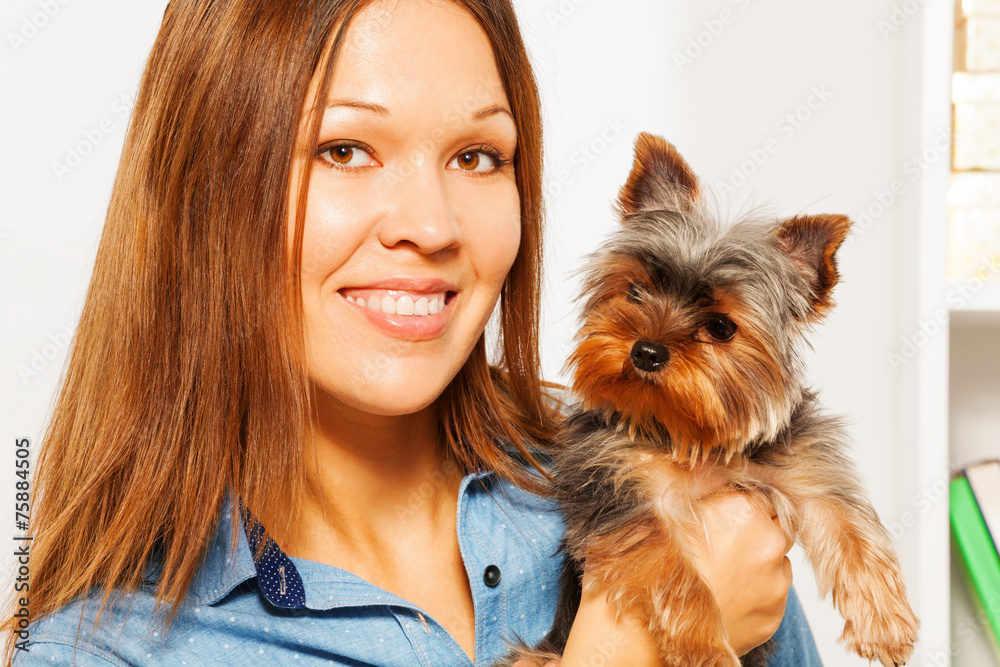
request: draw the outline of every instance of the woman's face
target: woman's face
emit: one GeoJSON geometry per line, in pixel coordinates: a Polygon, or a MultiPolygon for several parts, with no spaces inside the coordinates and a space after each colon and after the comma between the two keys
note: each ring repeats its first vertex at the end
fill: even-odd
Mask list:
{"type": "Polygon", "coordinates": [[[435,0],[398,0],[368,4],[352,21],[337,62],[312,163],[303,234],[301,281],[310,379],[336,406],[379,415],[411,414],[431,405],[461,368],[484,329],[518,249],[520,234],[519,198],[512,161],[517,145],[516,129],[489,42],[476,20],[457,4],[435,0]]]}

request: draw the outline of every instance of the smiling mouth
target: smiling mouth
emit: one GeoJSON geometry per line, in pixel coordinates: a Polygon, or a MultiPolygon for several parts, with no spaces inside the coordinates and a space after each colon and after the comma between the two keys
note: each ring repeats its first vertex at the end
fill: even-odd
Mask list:
{"type": "Polygon", "coordinates": [[[340,292],[348,302],[358,307],[377,312],[394,315],[421,317],[437,315],[443,310],[457,293],[453,291],[444,291],[429,293],[412,293],[399,290],[377,290],[347,289],[340,292]]]}

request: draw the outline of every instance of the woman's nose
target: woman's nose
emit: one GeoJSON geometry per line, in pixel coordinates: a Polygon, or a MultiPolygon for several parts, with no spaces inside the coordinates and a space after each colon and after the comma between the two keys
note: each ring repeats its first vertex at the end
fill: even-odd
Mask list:
{"type": "Polygon", "coordinates": [[[412,162],[387,175],[388,184],[386,196],[392,198],[391,213],[383,219],[378,231],[379,239],[385,247],[394,247],[407,244],[422,253],[429,254],[455,246],[460,242],[460,232],[453,200],[449,193],[448,174],[444,169],[436,169],[428,164],[416,164],[412,162]]]}

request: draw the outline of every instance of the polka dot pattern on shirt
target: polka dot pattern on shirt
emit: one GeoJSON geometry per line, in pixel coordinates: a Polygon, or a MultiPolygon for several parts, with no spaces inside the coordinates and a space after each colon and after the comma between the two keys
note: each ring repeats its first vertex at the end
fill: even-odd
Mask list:
{"type": "Polygon", "coordinates": [[[295,566],[270,537],[264,535],[264,529],[248,510],[241,505],[244,519],[244,527],[251,553],[256,553],[257,546],[262,538],[266,540],[261,559],[256,564],[257,578],[260,589],[268,601],[278,607],[290,609],[305,609],[305,592],[303,582],[295,566]]]}

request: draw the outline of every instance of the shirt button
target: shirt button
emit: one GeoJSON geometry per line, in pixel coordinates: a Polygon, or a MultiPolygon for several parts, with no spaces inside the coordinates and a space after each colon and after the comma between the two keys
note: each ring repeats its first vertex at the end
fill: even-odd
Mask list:
{"type": "Polygon", "coordinates": [[[483,575],[484,583],[489,587],[493,588],[500,584],[501,576],[501,570],[495,565],[490,565],[486,567],[483,575]]]}

